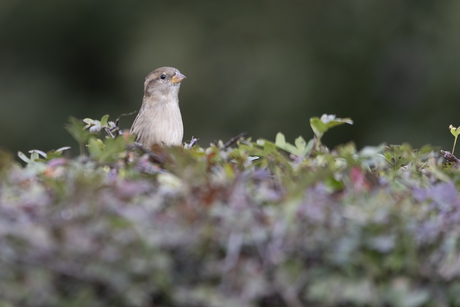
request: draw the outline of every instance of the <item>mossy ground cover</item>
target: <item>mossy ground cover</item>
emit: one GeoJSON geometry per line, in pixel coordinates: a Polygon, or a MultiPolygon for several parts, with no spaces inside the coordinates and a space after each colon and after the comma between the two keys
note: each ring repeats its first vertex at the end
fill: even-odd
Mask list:
{"type": "Polygon", "coordinates": [[[80,144],[81,156],[68,158],[65,147],[52,152],[32,151],[30,156],[19,154],[24,163],[17,162],[9,152],[0,151],[0,306],[294,306],[460,306],[460,173],[455,164],[448,164],[437,149],[429,146],[415,150],[408,145],[368,147],[358,150],[351,142],[329,150],[321,141],[321,136],[331,128],[352,121],[323,115],[310,121],[315,137],[308,142],[300,136],[292,145],[279,133],[274,142],[241,137],[226,143],[220,141],[207,147],[190,144],[180,147],[146,149],[134,143],[132,137],[118,131],[117,122],[85,120],[87,130],[81,121],[72,119],[67,128],[80,144]]]}

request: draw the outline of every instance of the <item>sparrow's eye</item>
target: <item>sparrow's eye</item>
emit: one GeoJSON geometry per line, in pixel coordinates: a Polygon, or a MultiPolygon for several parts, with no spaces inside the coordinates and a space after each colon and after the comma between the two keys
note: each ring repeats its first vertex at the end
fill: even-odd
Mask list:
{"type": "Polygon", "coordinates": [[[166,75],[164,74],[163,74],[159,77],[162,79],[166,79],[166,75]]]}

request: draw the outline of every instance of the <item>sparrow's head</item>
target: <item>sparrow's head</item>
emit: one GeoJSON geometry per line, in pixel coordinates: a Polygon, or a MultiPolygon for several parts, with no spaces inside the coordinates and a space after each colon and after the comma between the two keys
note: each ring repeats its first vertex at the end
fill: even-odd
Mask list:
{"type": "Polygon", "coordinates": [[[162,67],[155,70],[148,75],[145,80],[144,87],[144,95],[148,97],[155,95],[161,95],[163,96],[173,94],[177,94],[179,90],[181,81],[186,77],[182,74],[176,68],[170,67],[162,67]]]}

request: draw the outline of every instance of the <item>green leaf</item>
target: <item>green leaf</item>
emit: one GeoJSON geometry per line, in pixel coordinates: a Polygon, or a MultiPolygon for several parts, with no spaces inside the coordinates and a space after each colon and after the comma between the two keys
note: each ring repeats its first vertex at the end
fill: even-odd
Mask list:
{"type": "Polygon", "coordinates": [[[79,120],[73,117],[69,117],[69,122],[65,127],[65,129],[73,136],[76,141],[80,143],[84,143],[88,141],[90,134],[87,130],[84,130],[84,124],[79,120]]]}
{"type": "Polygon", "coordinates": [[[276,152],[276,145],[274,143],[267,141],[265,141],[263,145],[264,150],[266,153],[275,152],[276,152]]]}
{"type": "Polygon", "coordinates": [[[310,154],[313,149],[315,142],[314,138],[313,140],[312,138],[307,144],[304,150],[304,155],[310,154]]]}
{"type": "Polygon", "coordinates": [[[295,141],[295,145],[299,150],[303,152],[305,149],[307,144],[305,140],[302,136],[299,136],[295,141]]]}
{"type": "Polygon", "coordinates": [[[269,153],[276,152],[276,145],[272,142],[268,141],[264,139],[258,139],[256,144],[263,147],[263,154],[267,154],[269,153]]]}
{"type": "Polygon", "coordinates": [[[288,152],[293,154],[298,155],[299,153],[296,147],[291,144],[287,143],[285,140],[285,136],[280,131],[276,136],[276,138],[275,145],[280,148],[288,152]]]}
{"type": "Polygon", "coordinates": [[[88,145],[88,151],[92,157],[100,162],[111,162],[115,161],[119,158],[119,154],[125,151],[126,145],[125,141],[123,137],[118,137],[114,138],[110,138],[106,139],[104,143],[101,139],[91,138],[88,145]]]}
{"type": "Polygon", "coordinates": [[[69,123],[65,126],[65,128],[79,144],[80,150],[80,155],[84,154],[84,146],[88,141],[91,135],[89,131],[84,129],[84,125],[82,121],[75,118],[74,117],[70,117],[69,119],[69,123]]]}
{"type": "Polygon", "coordinates": [[[314,144],[314,140],[312,138],[307,144],[305,140],[302,136],[300,136],[295,140],[295,144],[297,148],[300,155],[300,156],[304,156],[310,153],[313,148],[314,144]]]}
{"type": "Polygon", "coordinates": [[[352,125],[353,123],[353,121],[349,118],[336,118],[336,116],[334,115],[323,114],[321,117],[321,121],[326,124],[327,128],[329,129],[338,125],[340,125],[346,123],[352,125]]]}
{"type": "Polygon", "coordinates": [[[299,149],[293,145],[289,143],[287,143],[284,149],[290,153],[291,153],[297,156],[302,156],[302,155],[301,151],[297,150],[299,149]]]}
{"type": "Polygon", "coordinates": [[[338,118],[334,115],[322,114],[321,118],[315,117],[311,118],[310,121],[310,125],[311,127],[318,139],[322,139],[321,138],[326,131],[333,127],[347,123],[348,124],[352,125],[353,121],[349,118],[338,118]]]}
{"type": "Polygon", "coordinates": [[[320,140],[323,135],[328,129],[328,128],[325,123],[321,121],[318,117],[314,117],[310,119],[310,125],[314,133],[317,137],[320,140]]]}
{"type": "Polygon", "coordinates": [[[451,134],[455,137],[457,137],[460,133],[460,127],[457,128],[451,125],[449,127],[451,134]]]}
{"type": "Polygon", "coordinates": [[[100,122],[102,127],[106,127],[107,125],[108,120],[109,116],[108,113],[106,116],[105,114],[102,118],[100,122]]]}
{"type": "Polygon", "coordinates": [[[304,156],[309,153],[312,149],[314,144],[314,140],[310,140],[308,144],[306,143],[305,139],[301,136],[298,137],[295,141],[295,146],[287,142],[286,142],[284,134],[283,134],[279,132],[276,137],[275,145],[279,148],[280,148],[292,154],[300,157],[304,156]]]}
{"type": "Polygon", "coordinates": [[[96,141],[98,145],[101,149],[104,149],[105,146],[103,141],[101,139],[97,139],[96,141]]]}
{"type": "Polygon", "coordinates": [[[87,146],[89,152],[91,156],[95,158],[99,158],[102,154],[102,149],[98,141],[101,141],[95,138],[91,138],[87,146]]]}
{"type": "Polygon", "coordinates": [[[281,148],[284,148],[286,144],[286,142],[284,134],[280,132],[278,132],[276,136],[275,143],[275,145],[281,148]]]}

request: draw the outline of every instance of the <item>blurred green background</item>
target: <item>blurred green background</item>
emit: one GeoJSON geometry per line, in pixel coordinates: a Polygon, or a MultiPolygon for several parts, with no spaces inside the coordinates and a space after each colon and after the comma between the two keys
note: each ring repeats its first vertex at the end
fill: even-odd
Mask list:
{"type": "MultiPolygon", "coordinates": [[[[117,1],[113,0],[45,1],[1,0],[0,8],[0,146],[13,151],[34,149],[49,150],[68,145],[76,148],[76,143],[63,128],[69,116],[99,119],[105,114],[110,114],[112,120],[122,113],[138,110],[141,104],[144,78],[152,70],[161,66],[174,66],[187,76],[181,87],[180,99],[185,128],[184,141],[197,136],[203,146],[216,139],[227,139],[245,130],[255,139],[261,137],[273,140],[278,131],[284,132],[289,142],[299,135],[312,138],[309,117],[328,113],[354,119],[355,125],[335,128],[325,136],[324,141],[329,147],[352,140],[359,146],[408,142],[417,147],[429,143],[450,150],[453,140],[448,129],[449,124],[460,125],[460,112],[456,110],[460,96],[460,1],[382,0],[225,1],[117,1]]],[[[134,117],[122,118],[121,126],[129,129],[134,117]]]]}

